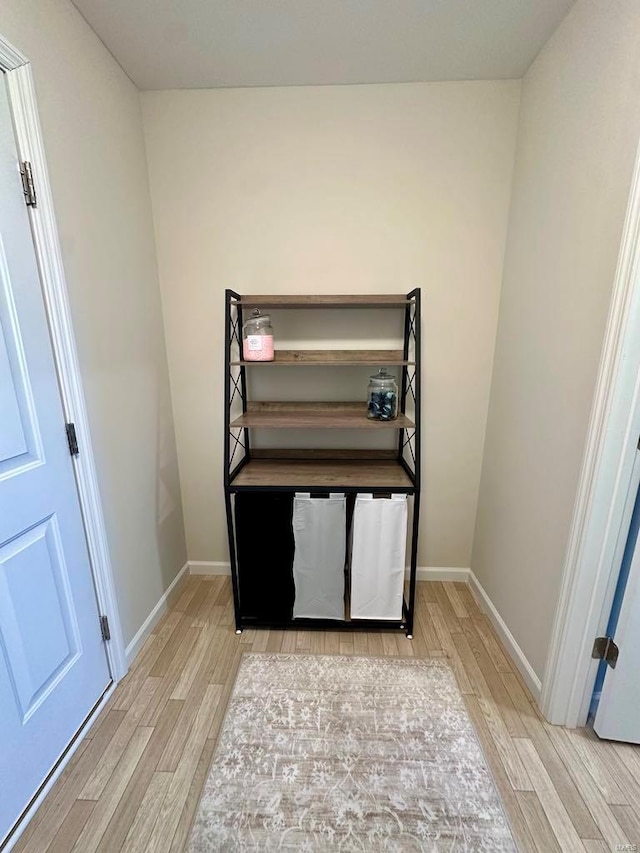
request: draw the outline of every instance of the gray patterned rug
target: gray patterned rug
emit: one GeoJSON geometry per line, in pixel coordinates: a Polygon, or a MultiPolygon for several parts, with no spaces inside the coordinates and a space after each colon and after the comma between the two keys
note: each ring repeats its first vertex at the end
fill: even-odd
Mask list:
{"type": "Polygon", "coordinates": [[[415,851],[488,851],[502,853],[517,851],[502,806],[450,667],[441,660],[249,653],[243,657],[190,838],[188,853],[219,851],[297,851],[303,853],[318,851],[408,853],[415,851]]]}

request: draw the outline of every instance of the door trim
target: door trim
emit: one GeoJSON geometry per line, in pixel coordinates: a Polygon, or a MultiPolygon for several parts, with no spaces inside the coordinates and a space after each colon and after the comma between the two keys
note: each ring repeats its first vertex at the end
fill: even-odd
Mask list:
{"type": "Polygon", "coordinates": [[[61,252],[36,102],[34,83],[30,61],[0,35],[0,70],[6,73],[10,105],[12,110],[16,143],[20,159],[31,162],[38,195],[37,207],[29,207],[28,211],[50,331],[64,414],[67,421],[74,423],[82,452],[72,459],[98,603],[99,613],[108,616],[111,638],[105,645],[112,680],[117,683],[128,670],[124,649],[124,643],[103,513],[75,342],[61,252]]]}
{"type": "Polygon", "coordinates": [[[586,723],[598,663],[590,657],[594,639],[605,631],[615,590],[621,553],[628,530],[624,529],[625,505],[632,482],[634,462],[640,429],[640,309],[640,146],[636,156],[595,393],[561,584],[559,599],[543,681],[541,709],[550,722],[574,727],[586,723]]]}

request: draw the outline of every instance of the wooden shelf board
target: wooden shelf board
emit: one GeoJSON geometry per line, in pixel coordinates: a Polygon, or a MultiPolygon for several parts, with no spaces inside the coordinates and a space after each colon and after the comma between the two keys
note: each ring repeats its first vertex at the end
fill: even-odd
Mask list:
{"type": "Polygon", "coordinates": [[[251,459],[240,471],[231,484],[231,488],[282,487],[300,488],[305,487],[315,487],[331,489],[348,488],[357,488],[365,492],[369,488],[414,489],[411,480],[399,462],[390,460],[373,461],[369,460],[299,460],[251,459]]]}
{"type": "Polygon", "coordinates": [[[247,361],[241,360],[231,361],[231,365],[252,366],[270,366],[289,365],[312,366],[328,366],[367,365],[378,366],[413,365],[414,361],[404,360],[402,350],[276,350],[274,361],[247,361]]]}
{"type": "Polygon", "coordinates": [[[414,422],[401,413],[396,419],[387,421],[368,419],[366,403],[358,402],[340,403],[322,402],[277,402],[250,402],[246,413],[231,422],[231,428],[253,427],[258,428],[298,428],[387,430],[391,429],[414,428],[414,422]]]}
{"type": "Polygon", "coordinates": [[[349,449],[323,448],[260,448],[251,450],[252,459],[287,460],[295,459],[304,460],[354,460],[358,461],[369,460],[379,461],[384,460],[397,460],[397,450],[389,449],[367,449],[353,448],[349,449]]]}
{"type": "Polygon", "coordinates": [[[240,300],[232,300],[230,304],[246,308],[287,308],[291,309],[306,308],[404,308],[415,301],[408,299],[405,294],[360,294],[342,295],[338,294],[330,295],[271,295],[242,295],[240,300]]]}

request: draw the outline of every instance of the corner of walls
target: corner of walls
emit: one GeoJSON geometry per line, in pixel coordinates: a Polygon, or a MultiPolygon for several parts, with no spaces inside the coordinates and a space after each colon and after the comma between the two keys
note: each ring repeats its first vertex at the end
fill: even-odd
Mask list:
{"type": "Polygon", "coordinates": [[[163,616],[178,599],[185,583],[189,576],[189,563],[185,563],[167,589],[160,598],[141,626],[125,649],[125,657],[129,668],[155,627],[163,616]]]}
{"type": "Polygon", "coordinates": [[[472,570],[469,570],[469,585],[474,598],[483,612],[487,615],[495,630],[536,701],[539,705],[542,691],[542,683],[496,607],[472,570]]]}

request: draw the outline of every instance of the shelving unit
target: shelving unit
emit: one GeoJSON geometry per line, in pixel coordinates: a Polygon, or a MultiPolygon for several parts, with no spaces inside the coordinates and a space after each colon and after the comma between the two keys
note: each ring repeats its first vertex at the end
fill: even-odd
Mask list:
{"type": "MultiPolygon", "coordinates": [[[[286,628],[329,628],[333,630],[404,630],[409,637],[413,634],[420,493],[420,289],[404,294],[360,295],[242,295],[227,289],[225,299],[225,402],[224,488],[237,632],[247,627],[286,628]],[[380,496],[411,494],[413,501],[410,542],[410,576],[401,620],[329,620],[293,619],[285,621],[257,620],[243,614],[238,573],[234,497],[241,492],[305,492],[317,497],[336,492],[348,494],[369,493],[380,496]],[[402,349],[358,350],[277,350],[273,362],[247,362],[242,359],[243,311],[254,309],[374,309],[400,312],[405,322],[402,349]],[[247,370],[277,369],[281,366],[321,367],[329,370],[342,367],[397,367],[401,372],[398,417],[391,421],[368,420],[366,402],[316,401],[252,401],[248,394],[247,370]],[[397,432],[394,450],[295,448],[252,449],[253,432],[260,430],[358,430],[365,434],[397,432]]],[[[370,371],[363,370],[363,392],[370,371]]]]}

